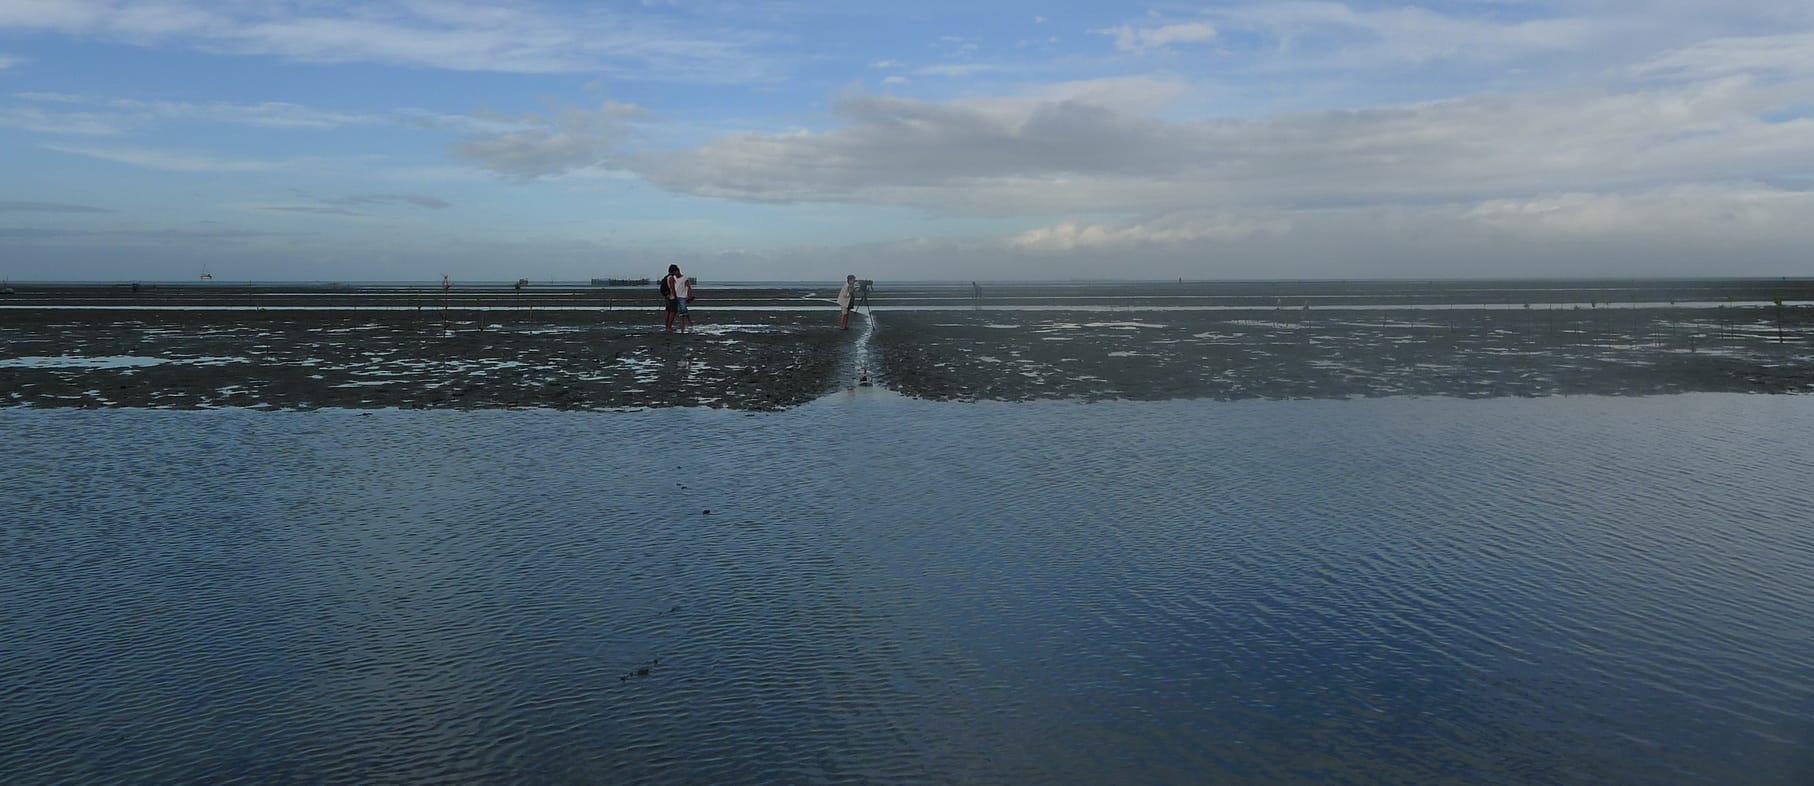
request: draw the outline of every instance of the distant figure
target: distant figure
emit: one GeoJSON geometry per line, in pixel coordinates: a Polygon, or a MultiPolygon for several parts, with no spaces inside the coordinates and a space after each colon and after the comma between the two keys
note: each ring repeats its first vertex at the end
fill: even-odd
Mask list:
{"type": "Polygon", "coordinates": [[[845,282],[837,296],[837,301],[840,311],[839,330],[848,330],[849,317],[854,303],[856,280],[855,274],[848,274],[845,282]]]}
{"type": "Polygon", "coordinates": [[[674,290],[674,280],[681,274],[678,265],[671,264],[666,275],[661,280],[659,288],[664,300],[664,332],[672,332],[679,310],[680,305],[674,290]]]}
{"type": "Polygon", "coordinates": [[[672,265],[670,277],[671,281],[670,287],[676,309],[674,327],[681,332],[686,332],[692,325],[692,320],[690,315],[689,304],[693,299],[692,280],[680,272],[678,265],[672,265]]]}
{"type": "Polygon", "coordinates": [[[981,295],[981,288],[974,280],[972,283],[973,295],[973,300],[980,301],[981,295]]]}

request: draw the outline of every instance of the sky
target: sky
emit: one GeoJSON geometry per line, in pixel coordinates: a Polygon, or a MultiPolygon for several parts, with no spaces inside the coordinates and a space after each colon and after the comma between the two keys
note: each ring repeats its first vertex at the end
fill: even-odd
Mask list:
{"type": "Polygon", "coordinates": [[[1144,4],[1066,0],[475,2],[460,0],[0,0],[0,278],[8,280],[193,280],[205,271],[220,281],[546,281],[657,275],[673,262],[705,281],[841,279],[847,271],[878,280],[1465,278],[1814,275],[1814,3],[1748,0],[1449,0],[1445,2],[1278,0],[1144,4]]]}

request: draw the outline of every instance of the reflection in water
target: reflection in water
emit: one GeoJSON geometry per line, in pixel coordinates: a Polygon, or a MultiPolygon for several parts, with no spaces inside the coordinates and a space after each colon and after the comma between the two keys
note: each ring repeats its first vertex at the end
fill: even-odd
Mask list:
{"type": "Polygon", "coordinates": [[[13,442],[0,462],[13,502],[0,525],[0,641],[7,642],[0,769],[12,782],[294,780],[333,782],[1251,782],[1805,783],[1814,766],[1814,540],[1806,526],[1813,412],[1805,398],[1717,396],[1556,400],[938,405],[858,388],[794,411],[765,415],[684,409],[629,413],[3,411],[13,442]]]}

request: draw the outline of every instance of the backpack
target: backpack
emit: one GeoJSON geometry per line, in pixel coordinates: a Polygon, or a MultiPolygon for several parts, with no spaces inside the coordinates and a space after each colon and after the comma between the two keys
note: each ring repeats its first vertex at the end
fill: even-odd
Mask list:
{"type": "Polygon", "coordinates": [[[671,277],[667,276],[663,276],[658,285],[658,289],[661,295],[665,299],[672,297],[671,282],[671,277]]]}

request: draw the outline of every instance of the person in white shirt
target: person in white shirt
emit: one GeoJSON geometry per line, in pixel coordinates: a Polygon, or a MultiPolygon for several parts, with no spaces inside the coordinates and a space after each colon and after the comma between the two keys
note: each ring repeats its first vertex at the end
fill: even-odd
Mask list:
{"type": "Polygon", "coordinates": [[[836,297],[840,309],[839,330],[848,330],[849,318],[855,299],[856,276],[849,274],[842,288],[836,297]]]}
{"type": "Polygon", "coordinates": [[[691,286],[686,276],[679,270],[678,266],[671,266],[671,290],[674,296],[675,309],[677,317],[677,326],[680,332],[685,332],[693,325],[688,305],[693,296],[691,286]]]}

